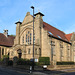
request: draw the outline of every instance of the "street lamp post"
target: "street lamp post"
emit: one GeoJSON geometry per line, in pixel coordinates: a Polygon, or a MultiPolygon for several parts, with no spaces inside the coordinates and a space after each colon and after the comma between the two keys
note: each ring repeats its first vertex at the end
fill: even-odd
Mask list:
{"type": "Polygon", "coordinates": [[[32,5],[31,7],[33,10],[33,61],[32,70],[34,70],[34,7],[32,5]]]}

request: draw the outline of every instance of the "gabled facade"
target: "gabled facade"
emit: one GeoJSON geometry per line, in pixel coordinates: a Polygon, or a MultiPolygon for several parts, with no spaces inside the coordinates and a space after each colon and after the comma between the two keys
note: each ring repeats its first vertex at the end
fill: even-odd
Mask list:
{"type": "MultiPolygon", "coordinates": [[[[74,61],[75,63],[75,33],[67,34],[66,34],[58,29],[54,27],[43,21],[43,16],[45,16],[41,13],[39,12],[35,14],[34,25],[34,58],[37,59],[40,57],[50,57],[51,64],[55,65],[57,61],[74,61]]],[[[24,22],[17,21],[19,22],[14,23],[16,24],[16,36],[14,40],[14,44],[10,49],[10,58],[14,58],[12,57],[17,56],[18,58],[31,59],[33,58],[33,16],[29,14],[31,13],[29,12],[27,12],[27,13],[23,21],[24,22]]]]}

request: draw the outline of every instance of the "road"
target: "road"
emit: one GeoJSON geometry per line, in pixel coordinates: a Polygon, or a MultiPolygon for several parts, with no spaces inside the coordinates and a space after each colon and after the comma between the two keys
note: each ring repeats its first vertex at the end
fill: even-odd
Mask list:
{"type": "Polygon", "coordinates": [[[75,72],[71,72],[71,73],[59,74],[60,75],[75,75],[75,72]]]}
{"type": "Polygon", "coordinates": [[[29,72],[29,71],[22,70],[10,68],[0,66],[0,75],[70,75],[75,75],[75,71],[71,72],[66,73],[68,72],[53,71],[35,71],[31,74],[29,72]]]}
{"type": "Polygon", "coordinates": [[[30,75],[24,72],[18,71],[11,69],[10,69],[3,67],[0,66],[0,75],[30,75]]]}

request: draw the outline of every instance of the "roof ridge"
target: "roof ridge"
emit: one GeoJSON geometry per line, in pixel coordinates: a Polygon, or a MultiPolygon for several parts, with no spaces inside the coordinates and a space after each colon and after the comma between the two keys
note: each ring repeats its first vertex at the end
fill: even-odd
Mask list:
{"type": "Polygon", "coordinates": [[[74,33],[70,33],[68,34],[64,34],[67,35],[72,34],[74,33]]]}

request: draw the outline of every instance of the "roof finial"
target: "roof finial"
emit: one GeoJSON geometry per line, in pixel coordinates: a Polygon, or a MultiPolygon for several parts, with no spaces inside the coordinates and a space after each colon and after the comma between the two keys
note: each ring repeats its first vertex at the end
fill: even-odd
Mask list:
{"type": "Polygon", "coordinates": [[[39,12],[40,12],[39,8],[38,11],[39,12]]]}
{"type": "Polygon", "coordinates": [[[19,21],[20,23],[20,18],[19,21]]]}

